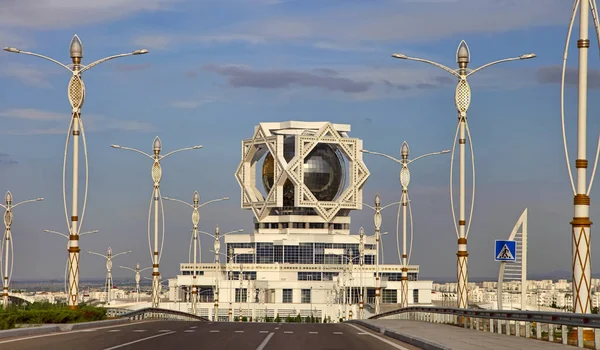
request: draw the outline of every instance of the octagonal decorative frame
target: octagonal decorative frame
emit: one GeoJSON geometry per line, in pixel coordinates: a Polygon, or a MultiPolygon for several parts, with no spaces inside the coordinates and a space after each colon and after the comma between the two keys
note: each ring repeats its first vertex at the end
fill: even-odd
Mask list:
{"type": "Polygon", "coordinates": [[[236,177],[241,188],[241,204],[243,209],[251,209],[258,221],[264,220],[269,214],[270,208],[283,206],[283,186],[288,178],[295,188],[295,195],[294,202],[296,207],[313,208],[321,218],[328,222],[342,209],[362,210],[362,189],[370,174],[362,158],[362,140],[348,137],[337,131],[333,124],[326,122],[313,123],[295,122],[286,123],[262,123],[258,125],[252,138],[242,142],[242,160],[236,172],[236,177]],[[318,143],[326,143],[336,145],[344,155],[349,164],[348,184],[342,193],[334,201],[318,201],[309,189],[304,183],[304,163],[305,159],[318,143]],[[256,176],[257,152],[270,152],[274,159],[274,181],[270,192],[264,197],[257,187],[256,176]],[[282,124],[291,125],[291,129],[305,126],[307,131],[317,129],[314,134],[308,135],[296,132],[295,156],[288,163],[285,159],[283,153],[283,143],[285,135],[275,131],[283,129],[282,124]]]}

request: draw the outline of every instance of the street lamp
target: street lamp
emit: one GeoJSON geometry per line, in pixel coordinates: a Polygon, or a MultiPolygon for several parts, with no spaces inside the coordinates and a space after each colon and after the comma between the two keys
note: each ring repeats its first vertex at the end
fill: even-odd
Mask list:
{"type": "MultiPolygon", "coordinates": [[[[362,226],[359,230],[359,237],[351,236],[347,236],[359,240],[359,264],[360,268],[359,275],[360,273],[359,302],[359,319],[364,319],[364,314],[363,310],[364,306],[364,294],[363,275],[364,253],[364,229],[362,226]]],[[[349,256],[350,256],[349,260],[352,260],[352,250],[348,249],[349,256]]]]}
{"type": "Polygon", "coordinates": [[[399,204],[402,202],[395,202],[382,207],[381,206],[380,196],[377,193],[374,200],[375,207],[371,206],[365,203],[362,204],[375,211],[374,218],[375,231],[376,247],[376,277],[375,310],[375,314],[380,314],[381,294],[379,266],[379,248],[380,244],[381,236],[380,230],[382,221],[381,212],[385,209],[393,205],[399,204]]]}
{"type": "Polygon", "coordinates": [[[0,207],[4,208],[5,210],[4,218],[5,230],[0,251],[0,269],[3,275],[3,294],[2,292],[4,308],[8,308],[8,293],[10,280],[12,276],[14,261],[14,252],[11,231],[13,216],[12,210],[22,204],[31,202],[42,201],[44,198],[39,198],[23,201],[13,205],[12,203],[13,199],[11,192],[7,191],[5,198],[5,205],[0,204],[0,207]],[[5,251],[4,265],[4,269],[2,269],[2,252],[5,251]]]}
{"type": "Polygon", "coordinates": [[[215,290],[215,301],[214,307],[215,311],[215,320],[218,320],[219,297],[220,281],[220,263],[219,258],[220,242],[220,238],[232,233],[237,233],[245,231],[240,229],[227,232],[223,234],[219,234],[219,227],[217,226],[215,230],[215,235],[210,234],[210,233],[202,231],[197,231],[204,234],[205,234],[214,238],[215,265],[216,269],[215,290]]]}
{"type": "MultiPolygon", "coordinates": [[[[67,282],[68,278],[69,263],[70,261],[69,257],[67,257],[65,268],[64,279],[65,294],[66,293],[68,294],[69,291],[67,282]]],[[[43,230],[43,232],[56,234],[66,238],[67,240],[67,250],[69,249],[71,241],[70,241],[69,237],[70,236],[63,233],[51,230],[43,230]]],[[[97,230],[93,230],[91,231],[83,232],[78,235],[79,236],[83,236],[87,234],[92,234],[100,232],[97,230]]]]}
{"type": "Polygon", "coordinates": [[[164,213],[160,191],[160,182],[162,175],[162,169],[160,163],[161,160],[175,153],[183,151],[198,149],[204,147],[200,145],[178,149],[160,156],[162,145],[160,138],[156,136],[153,142],[153,156],[138,149],[112,144],[111,147],[135,152],[143,155],[153,160],[153,165],[151,169],[151,174],[153,182],[153,195],[150,204],[148,216],[148,233],[149,247],[152,243],[150,237],[150,221],[152,214],[152,203],[154,203],[154,247],[151,253],[153,264],[153,270],[152,274],[153,278],[152,291],[152,308],[158,308],[159,302],[160,277],[159,266],[160,259],[164,242],[164,213]],[[162,220],[162,234],[159,254],[159,240],[158,236],[159,226],[159,201],[162,220]]]}
{"type": "MultiPolygon", "coordinates": [[[[232,304],[233,300],[232,293],[233,289],[232,266],[234,264],[234,260],[236,256],[242,254],[234,254],[234,248],[230,247],[227,255],[223,253],[218,252],[214,250],[209,251],[218,255],[223,255],[229,258],[226,263],[226,269],[227,269],[226,273],[228,277],[230,293],[229,291],[229,311],[228,309],[229,321],[232,322],[233,320],[233,311],[232,304]]],[[[240,268],[240,275],[243,274],[242,268],[240,268]]],[[[241,297],[241,288],[240,290],[240,299],[241,297]]],[[[240,312],[240,320],[241,318],[241,311],[240,312]]],[[[241,310],[241,305],[239,309],[241,310]]]]}
{"type": "Polygon", "coordinates": [[[450,195],[454,225],[458,240],[457,265],[457,277],[458,281],[457,296],[459,308],[466,308],[468,304],[468,294],[467,290],[468,278],[468,263],[467,240],[473,214],[475,190],[475,172],[472,142],[467,120],[467,111],[471,101],[471,88],[466,79],[471,75],[485,68],[496,64],[518,60],[532,59],[536,57],[534,53],[525,54],[517,57],[507,58],[491,62],[473,70],[467,68],[470,58],[469,48],[463,39],[457,48],[456,57],[458,69],[454,70],[436,62],[424,59],[411,57],[396,53],[391,56],[395,58],[423,62],[437,67],[458,78],[458,82],[455,92],[455,105],[458,112],[458,123],[453,144],[450,171],[450,195]],[[467,135],[469,139],[472,169],[472,195],[468,226],[465,215],[465,146],[467,135]],[[456,141],[460,132],[459,147],[459,215],[457,226],[452,187],[453,166],[456,141]]]}
{"type": "Polygon", "coordinates": [[[192,283],[192,308],[191,313],[196,315],[197,311],[197,279],[197,259],[198,229],[198,225],[200,220],[200,216],[199,209],[205,205],[215,202],[227,200],[229,199],[229,197],[225,197],[208,201],[199,205],[200,197],[198,191],[194,191],[192,205],[182,200],[171,198],[166,196],[162,198],[166,200],[182,203],[192,208],[193,240],[194,240],[193,247],[194,247],[193,252],[194,259],[193,264],[194,267],[192,283]]]}
{"type": "Polygon", "coordinates": [[[151,266],[146,268],[140,269],[140,264],[136,262],[136,268],[134,269],[129,267],[121,266],[118,267],[129,270],[133,272],[135,272],[136,290],[137,295],[136,299],[136,303],[140,301],[140,295],[141,291],[140,286],[140,273],[148,269],[152,268],[151,266]]]}
{"type": "Polygon", "coordinates": [[[591,8],[598,39],[600,39],[598,16],[598,11],[594,0],[588,1],[581,1],[575,0],[566,40],[563,58],[561,84],[561,118],[563,143],[568,172],[574,196],[574,216],[571,222],[572,228],[572,265],[573,303],[575,313],[592,313],[591,286],[591,227],[592,223],[589,218],[590,200],[589,195],[592,187],[600,153],[600,138],[596,155],[595,162],[589,184],[586,188],[588,162],[587,157],[587,107],[588,73],[588,51],[590,46],[589,33],[589,13],[591,8]],[[573,178],[567,146],[565,127],[565,114],[564,101],[566,78],[566,67],[571,36],[578,5],[580,5],[580,13],[579,38],[577,45],[579,55],[578,82],[578,97],[577,158],[575,162],[577,180],[575,185],[573,178]]]}
{"type": "Polygon", "coordinates": [[[35,56],[52,62],[68,70],[72,75],[68,85],[68,98],[72,108],[72,115],[66,140],[63,162],[63,197],[65,218],[69,229],[69,237],[70,243],[68,248],[69,256],[69,292],[68,303],[70,308],[77,308],[79,288],[79,259],[80,249],[78,240],[85,213],[88,189],[88,166],[87,147],[84,129],[81,117],[81,108],[84,102],[86,93],[82,77],[82,73],[99,64],[113,59],[128,56],[146,54],[149,50],[141,49],[128,53],[109,56],[86,65],[81,64],[83,56],[83,46],[78,36],[74,35],[70,44],[70,56],[73,64],[65,65],[56,60],[40,54],[24,51],[10,46],[3,49],[8,52],[35,56]],[[73,136],[72,194],[71,213],[70,218],[67,211],[66,180],[66,167],[69,143],[71,135],[73,136]],[[83,204],[80,217],[78,216],[79,186],[79,138],[81,134],[85,163],[85,184],[83,204]]]}
{"type": "Polygon", "coordinates": [[[392,160],[401,165],[401,169],[399,175],[402,191],[401,199],[403,218],[403,243],[402,254],[400,257],[400,250],[398,228],[400,213],[398,209],[396,233],[398,256],[402,264],[401,286],[402,288],[401,307],[404,308],[408,307],[408,266],[412,250],[413,236],[413,232],[412,211],[409,203],[408,188],[410,181],[410,171],[408,165],[415,161],[425,157],[436,155],[447,154],[451,150],[446,150],[425,154],[410,160],[408,159],[409,153],[409,147],[405,140],[400,149],[401,159],[397,159],[389,155],[377,152],[373,152],[366,150],[361,150],[362,152],[382,156],[392,160]],[[407,256],[407,206],[410,214],[411,236],[411,242],[409,252],[407,256]]]}
{"type": "Polygon", "coordinates": [[[97,255],[102,257],[106,259],[106,266],[107,270],[106,285],[107,290],[106,301],[107,299],[106,305],[110,305],[111,298],[112,282],[112,259],[116,258],[117,256],[131,253],[131,251],[127,251],[119,253],[113,255],[111,247],[108,247],[107,252],[107,256],[96,252],[88,251],[89,254],[97,255]]]}

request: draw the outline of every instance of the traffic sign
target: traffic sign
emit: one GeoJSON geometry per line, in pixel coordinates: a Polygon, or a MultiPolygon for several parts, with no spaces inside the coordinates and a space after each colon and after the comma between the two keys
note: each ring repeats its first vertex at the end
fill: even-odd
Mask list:
{"type": "Polygon", "coordinates": [[[517,254],[516,247],[516,241],[512,240],[496,240],[495,243],[495,256],[494,254],[495,261],[504,261],[515,262],[517,254]]]}

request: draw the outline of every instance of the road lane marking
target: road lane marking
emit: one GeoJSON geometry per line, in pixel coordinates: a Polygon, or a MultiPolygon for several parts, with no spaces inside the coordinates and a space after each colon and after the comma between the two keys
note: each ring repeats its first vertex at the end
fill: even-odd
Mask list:
{"type": "Polygon", "coordinates": [[[160,333],[165,332],[169,332],[172,330],[168,330],[165,329],[157,331],[160,333]]]}
{"type": "MultiPolygon", "coordinates": [[[[54,336],[70,334],[80,332],[83,330],[75,330],[73,331],[65,331],[63,332],[59,331],[54,333],[38,335],[26,337],[22,337],[8,340],[0,341],[0,344],[2,344],[21,341],[39,338],[43,337],[47,337],[54,336]]],[[[155,322],[153,321],[143,321],[139,322],[134,322],[127,324],[123,324],[107,326],[94,328],[94,329],[98,330],[119,327],[123,327],[144,324],[142,323],[155,322]]]]}
{"type": "Polygon", "coordinates": [[[265,331],[267,330],[263,331],[259,331],[259,333],[266,334],[264,333],[269,333],[269,331],[265,331]]]}
{"type": "Polygon", "coordinates": [[[184,332],[189,332],[187,333],[195,332],[195,330],[191,329],[187,329],[189,330],[185,330],[184,332]]]}
{"type": "Polygon", "coordinates": [[[197,328],[197,326],[192,326],[189,328],[193,329],[197,328]]]}
{"type": "Polygon", "coordinates": [[[263,350],[272,337],[273,337],[274,333],[269,333],[269,334],[257,348],[256,350],[263,350]]]}
{"type": "Polygon", "coordinates": [[[276,327],[275,330],[278,330],[279,328],[280,327],[276,327]]]}
{"type": "MultiPolygon", "coordinates": [[[[366,333],[366,334],[375,338],[399,350],[410,350],[406,348],[399,345],[380,336],[370,333],[366,333]]],[[[347,324],[347,325],[352,327],[359,331],[363,331],[362,329],[356,326],[351,324],[347,324]]]]}
{"type": "Polygon", "coordinates": [[[311,331],[311,332],[308,333],[310,334],[318,334],[318,332],[311,331]]]}
{"type": "Polygon", "coordinates": [[[217,333],[221,331],[217,330],[211,330],[208,332],[213,333],[217,333]]]}
{"type": "Polygon", "coordinates": [[[114,329],[116,330],[108,330],[108,332],[119,332],[122,330],[118,329],[114,329]]]}
{"type": "Polygon", "coordinates": [[[242,330],[237,330],[233,333],[244,333],[244,331],[242,330]]]}
{"type": "Polygon", "coordinates": [[[344,333],[342,332],[333,332],[334,335],[341,335],[344,333]]]}
{"type": "Polygon", "coordinates": [[[126,343],[115,346],[108,348],[102,349],[105,350],[112,350],[120,348],[137,343],[151,339],[171,334],[176,333],[176,331],[171,331],[173,332],[163,333],[144,338],[136,340],[126,343]]]}
{"type": "Polygon", "coordinates": [[[86,330],[82,330],[82,332],[93,332],[97,330],[98,329],[84,329],[86,330]]]}
{"type": "Polygon", "coordinates": [[[365,335],[369,333],[361,332],[357,332],[357,335],[365,335]]]}
{"type": "Polygon", "coordinates": [[[285,334],[292,334],[295,332],[291,331],[284,331],[285,334]]]}
{"type": "Polygon", "coordinates": [[[137,329],[132,332],[144,332],[147,330],[143,329],[137,329]]]}

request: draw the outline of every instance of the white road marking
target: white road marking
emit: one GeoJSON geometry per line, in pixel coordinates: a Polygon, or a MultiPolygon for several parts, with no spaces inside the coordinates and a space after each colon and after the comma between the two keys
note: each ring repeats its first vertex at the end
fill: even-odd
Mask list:
{"type": "Polygon", "coordinates": [[[357,332],[357,335],[365,335],[369,333],[361,332],[357,332]]]}
{"type": "Polygon", "coordinates": [[[193,329],[197,328],[197,326],[192,326],[189,328],[193,329]]]}
{"type": "Polygon", "coordinates": [[[84,329],[86,330],[82,330],[82,332],[93,332],[97,330],[98,329],[84,329]]]}
{"type": "Polygon", "coordinates": [[[115,346],[108,348],[103,349],[105,350],[112,350],[120,348],[133,344],[141,342],[147,340],[171,334],[176,333],[176,331],[171,331],[173,332],[163,333],[144,338],[136,340],[126,343],[115,346]]]}
{"type": "Polygon", "coordinates": [[[259,331],[259,333],[266,334],[264,333],[269,333],[269,331],[259,331]]]}
{"type": "Polygon", "coordinates": [[[276,327],[275,330],[278,330],[279,328],[280,327],[276,327]]]}
{"type": "Polygon", "coordinates": [[[143,329],[137,329],[132,332],[144,332],[147,330],[143,329]]]}
{"type": "Polygon", "coordinates": [[[273,337],[274,333],[270,333],[263,341],[258,347],[256,350],[263,350],[272,337],[273,337]]]}
{"type": "MultiPolygon", "coordinates": [[[[74,331],[58,332],[47,334],[38,335],[26,337],[17,338],[8,340],[0,341],[0,344],[15,342],[45,337],[63,335],[75,333],[84,331],[82,330],[76,330],[74,331]]],[[[154,322],[152,321],[143,321],[139,322],[134,322],[127,324],[123,324],[101,327],[93,328],[97,330],[119,327],[123,327],[135,325],[139,325],[143,323],[154,322]]]]}
{"type": "Polygon", "coordinates": [[[284,331],[285,334],[292,334],[295,332],[291,331],[284,331]]]}
{"type": "Polygon", "coordinates": [[[236,330],[235,333],[244,333],[244,331],[242,330],[236,330]]]}
{"type": "Polygon", "coordinates": [[[187,333],[195,332],[195,330],[191,329],[187,329],[189,330],[185,330],[184,332],[189,332],[187,333]]]}
{"type": "Polygon", "coordinates": [[[208,332],[213,333],[217,333],[221,331],[217,330],[211,330],[208,332]]]}
{"type": "Polygon", "coordinates": [[[318,332],[314,332],[313,331],[309,332],[309,334],[318,334],[318,332]]]}
{"type": "Polygon", "coordinates": [[[342,332],[333,332],[333,334],[337,335],[341,335],[344,333],[342,332]]]}
{"type": "MultiPolygon", "coordinates": [[[[366,334],[375,338],[399,350],[410,350],[386,339],[380,336],[370,333],[366,333],[366,334]]],[[[350,324],[347,325],[350,326],[361,332],[363,331],[362,329],[354,325],[350,324]]]]}
{"type": "Polygon", "coordinates": [[[164,330],[160,330],[158,331],[159,333],[166,332],[170,332],[170,330],[162,329],[164,330]]]}
{"type": "Polygon", "coordinates": [[[118,329],[114,329],[116,330],[108,330],[108,332],[119,332],[122,330],[118,329]]]}

